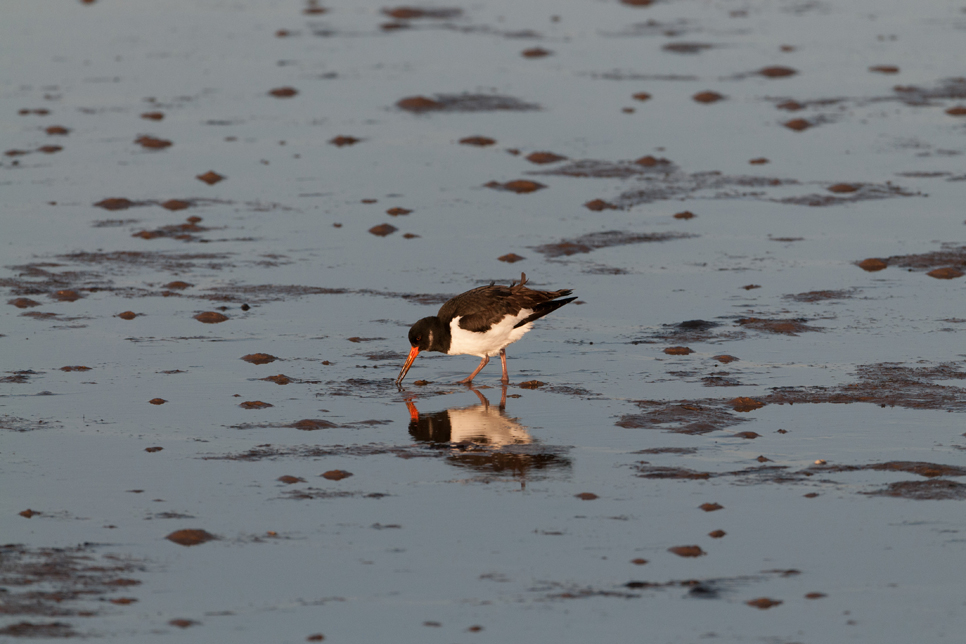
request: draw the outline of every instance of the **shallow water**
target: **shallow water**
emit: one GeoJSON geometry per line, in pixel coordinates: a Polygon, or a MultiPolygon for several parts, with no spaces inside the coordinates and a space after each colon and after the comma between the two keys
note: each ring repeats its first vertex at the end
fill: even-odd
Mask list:
{"type": "Polygon", "coordinates": [[[422,16],[362,2],[76,2],[53,5],[7,0],[0,23],[0,125],[6,134],[0,165],[0,491],[0,639],[86,637],[139,642],[186,631],[198,641],[523,641],[638,639],[659,642],[955,641],[966,628],[962,607],[966,483],[964,331],[966,88],[962,63],[966,12],[945,2],[652,2],[483,2],[425,7],[422,16]],[[407,327],[455,294],[493,280],[508,284],[524,271],[538,289],[571,288],[580,299],[548,316],[508,351],[511,385],[503,392],[495,360],[469,388],[453,384],[476,367],[477,358],[421,355],[400,390],[392,384],[407,353],[407,327]],[[183,530],[204,530],[212,540],[187,547],[165,538],[183,530]],[[526,194],[498,188],[519,179],[544,186],[526,194]],[[534,151],[566,156],[546,164],[527,160],[534,151]],[[213,325],[194,318],[205,311],[228,317],[213,325]],[[265,365],[241,360],[259,352],[277,359],[265,365]],[[475,135],[495,141],[482,147],[459,142],[475,135]],[[196,178],[210,171],[225,178],[211,185],[196,178]]]}

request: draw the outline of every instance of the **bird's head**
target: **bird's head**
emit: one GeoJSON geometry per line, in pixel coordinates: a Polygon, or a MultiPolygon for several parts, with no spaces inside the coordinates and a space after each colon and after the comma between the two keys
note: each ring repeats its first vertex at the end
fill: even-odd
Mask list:
{"type": "Polygon", "coordinates": [[[427,317],[416,322],[410,329],[408,334],[411,350],[395,383],[400,384],[405,377],[420,351],[433,350],[441,350],[441,338],[445,330],[438,317],[427,317]]]}

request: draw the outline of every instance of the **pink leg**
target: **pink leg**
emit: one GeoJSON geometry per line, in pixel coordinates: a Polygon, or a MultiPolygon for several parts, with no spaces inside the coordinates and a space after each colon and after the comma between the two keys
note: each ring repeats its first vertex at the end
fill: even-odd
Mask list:
{"type": "Polygon", "coordinates": [[[500,354],[502,365],[502,377],[501,381],[505,384],[509,383],[509,379],[507,370],[507,366],[505,349],[501,349],[500,354]]]}
{"type": "Polygon", "coordinates": [[[465,379],[458,382],[458,384],[470,384],[477,374],[488,364],[489,360],[489,356],[484,356],[481,362],[477,368],[465,379]]]}

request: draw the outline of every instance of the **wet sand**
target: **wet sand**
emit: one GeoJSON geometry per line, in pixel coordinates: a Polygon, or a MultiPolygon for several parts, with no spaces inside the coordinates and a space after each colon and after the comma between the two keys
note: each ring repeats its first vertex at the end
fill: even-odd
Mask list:
{"type": "Polygon", "coordinates": [[[966,90],[961,42],[963,9],[935,0],[899,7],[874,2],[705,4],[680,0],[624,0],[395,6],[359,3],[77,0],[50,7],[12,0],[0,22],[0,123],[7,134],[0,162],[0,639],[150,641],[187,631],[198,641],[572,642],[614,640],[750,642],[950,641],[966,630],[962,604],[966,486],[965,215],[966,90]],[[503,388],[493,363],[468,387],[457,385],[478,359],[422,354],[401,389],[392,383],[409,350],[407,328],[456,294],[491,281],[508,284],[522,272],[540,289],[572,289],[580,300],[549,315],[508,352],[511,384],[503,388]]]}

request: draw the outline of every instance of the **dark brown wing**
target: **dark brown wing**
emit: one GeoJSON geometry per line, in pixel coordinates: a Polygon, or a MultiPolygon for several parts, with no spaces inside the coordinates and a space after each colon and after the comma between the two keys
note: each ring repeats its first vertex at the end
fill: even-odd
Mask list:
{"type": "Polygon", "coordinates": [[[439,311],[438,316],[446,325],[456,316],[461,316],[459,326],[464,329],[476,332],[484,332],[494,324],[508,315],[516,315],[522,309],[534,309],[533,320],[557,308],[567,302],[555,303],[551,306],[546,305],[549,301],[571,294],[570,288],[556,291],[540,291],[531,289],[525,286],[527,280],[525,274],[521,274],[521,283],[514,282],[508,287],[493,284],[473,289],[455,297],[444,304],[439,311]]]}

